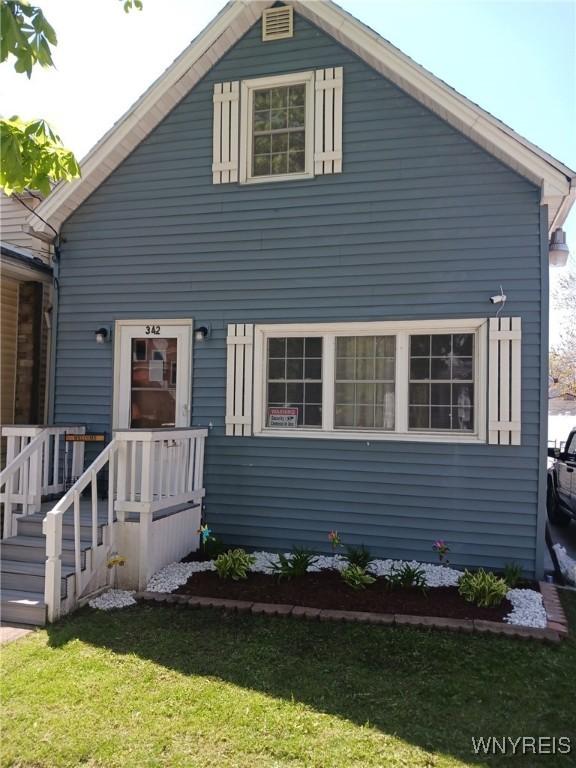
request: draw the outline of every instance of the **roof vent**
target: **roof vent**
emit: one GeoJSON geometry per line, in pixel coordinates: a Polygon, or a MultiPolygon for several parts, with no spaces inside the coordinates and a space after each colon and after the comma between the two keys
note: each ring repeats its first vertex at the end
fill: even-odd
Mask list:
{"type": "Polygon", "coordinates": [[[293,37],[293,9],[290,5],[271,8],[263,11],[262,20],[262,41],[269,41],[293,37]]]}

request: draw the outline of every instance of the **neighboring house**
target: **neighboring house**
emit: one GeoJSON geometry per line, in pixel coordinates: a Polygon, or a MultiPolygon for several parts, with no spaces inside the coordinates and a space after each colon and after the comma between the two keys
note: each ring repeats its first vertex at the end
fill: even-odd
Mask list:
{"type": "MultiPolygon", "coordinates": [[[[450,88],[334,4],[319,0],[273,6],[272,2],[231,2],[87,156],[80,181],[59,186],[41,206],[32,227],[45,237],[53,226],[59,233],[58,298],[53,424],[77,423],[106,434],[138,428],[170,448],[165,431],[188,426],[207,428],[205,517],[226,543],[278,550],[296,544],[328,550],[327,532],[335,528],[347,544],[365,543],[379,556],[431,560],[433,540],[446,539],[454,565],[498,567],[515,560],[529,575],[542,575],[545,518],[548,318],[548,247],[550,235],[561,227],[574,199],[574,173],[450,88]],[[507,301],[491,304],[501,285],[507,301]]],[[[121,508],[134,509],[140,498],[133,493],[118,497],[121,508]]],[[[138,455],[133,453],[132,476],[139,484],[138,455]]]]}
{"type": "Polygon", "coordinates": [[[28,194],[18,195],[23,202],[0,193],[0,318],[1,378],[0,424],[36,424],[45,422],[46,406],[46,371],[49,352],[49,314],[51,306],[52,274],[48,245],[27,233],[27,218],[41,200],[28,194]]]}

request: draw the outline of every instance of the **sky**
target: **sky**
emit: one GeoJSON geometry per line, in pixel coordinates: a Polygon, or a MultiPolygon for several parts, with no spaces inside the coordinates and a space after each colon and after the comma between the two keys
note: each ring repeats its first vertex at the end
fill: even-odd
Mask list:
{"type": "MultiPolygon", "coordinates": [[[[340,0],[339,4],[454,88],[570,167],[576,170],[576,0],[340,0]]],[[[30,81],[5,64],[0,70],[0,112],[5,115],[17,114],[24,118],[45,117],[69,147],[81,158],[183,50],[225,4],[224,0],[144,0],[144,11],[125,14],[120,0],[36,0],[59,36],[54,56],[55,70],[35,70],[30,81]]],[[[576,210],[564,226],[573,252],[572,263],[576,264],[576,210]]],[[[556,338],[561,320],[557,311],[552,312],[551,339],[556,338]]],[[[552,284],[557,278],[558,269],[551,274],[552,284]]]]}

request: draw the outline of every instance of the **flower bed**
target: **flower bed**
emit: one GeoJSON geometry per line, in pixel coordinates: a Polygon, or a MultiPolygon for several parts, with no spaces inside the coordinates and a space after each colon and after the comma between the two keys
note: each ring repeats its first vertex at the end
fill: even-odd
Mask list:
{"type": "Polygon", "coordinates": [[[397,614],[490,621],[543,629],[548,623],[540,592],[534,589],[510,589],[503,600],[498,606],[480,607],[463,599],[456,588],[463,572],[449,567],[416,562],[406,563],[390,560],[372,560],[367,570],[376,580],[365,589],[354,590],[342,580],[341,573],[348,564],[341,555],[317,556],[305,575],[289,579],[279,579],[274,573],[274,567],[278,565],[279,555],[267,552],[256,552],[247,580],[222,580],[215,571],[214,561],[199,561],[175,563],[165,567],[151,578],[147,590],[152,592],[242,600],[257,603],[273,603],[314,608],[387,614],[397,614]],[[426,591],[415,587],[391,589],[387,577],[405,565],[422,570],[426,581],[426,591]]]}

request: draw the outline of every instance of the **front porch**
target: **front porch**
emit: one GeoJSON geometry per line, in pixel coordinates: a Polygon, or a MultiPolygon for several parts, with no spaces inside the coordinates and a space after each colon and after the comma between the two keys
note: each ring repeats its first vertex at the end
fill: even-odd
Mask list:
{"type": "Polygon", "coordinates": [[[65,435],[84,435],[84,427],[4,427],[1,434],[7,438],[7,465],[0,475],[0,501],[3,507],[3,539],[0,545],[2,584],[2,620],[36,625],[55,620],[78,607],[111,584],[114,570],[107,566],[112,553],[125,557],[126,565],[117,569],[118,586],[129,589],[143,589],[153,572],[196,548],[204,493],[203,476],[205,430],[183,428],[134,430],[119,430],[93,461],[84,470],[84,442],[67,442],[65,435]]]}

